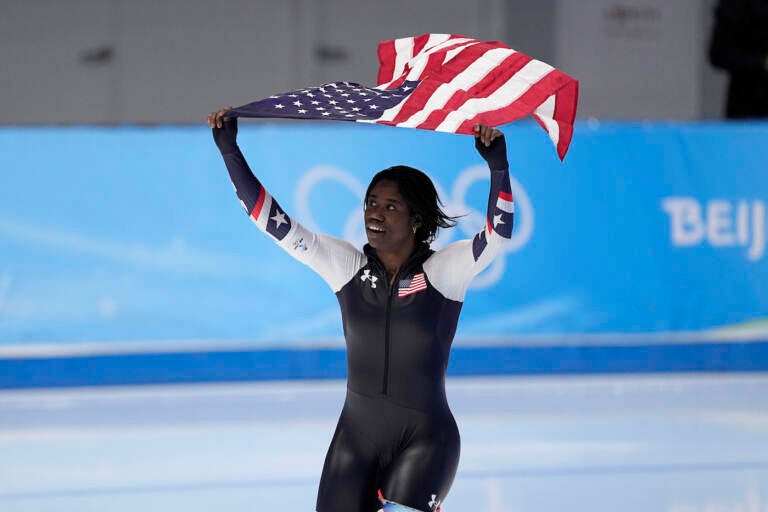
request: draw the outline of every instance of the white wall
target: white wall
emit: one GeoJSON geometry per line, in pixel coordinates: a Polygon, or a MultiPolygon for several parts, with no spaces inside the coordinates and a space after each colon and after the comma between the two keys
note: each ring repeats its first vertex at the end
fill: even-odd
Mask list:
{"type": "Polygon", "coordinates": [[[10,77],[2,79],[3,94],[0,98],[0,122],[9,123],[151,123],[199,121],[205,112],[216,107],[291,88],[303,79],[300,63],[306,48],[302,27],[304,11],[301,0],[283,0],[274,2],[185,0],[32,0],[11,4],[0,22],[0,60],[8,65],[6,70],[10,77]]]}
{"type": "Polygon", "coordinates": [[[563,68],[581,80],[580,117],[674,119],[716,118],[721,110],[724,78],[707,66],[706,51],[712,0],[516,0],[388,0],[220,0],[28,0],[24,2],[3,1],[0,22],[0,124],[101,123],[198,123],[207,111],[224,105],[240,104],[278,92],[332,80],[346,79],[374,86],[377,66],[376,45],[382,39],[429,32],[461,33],[484,39],[501,39],[514,48],[563,68]],[[622,8],[645,9],[649,5],[661,14],[643,39],[616,32],[604,14],[622,8]]]}
{"type": "Polygon", "coordinates": [[[631,119],[651,119],[668,118],[686,120],[699,118],[701,84],[698,78],[701,58],[705,45],[699,26],[699,12],[701,5],[700,0],[626,0],[619,2],[612,0],[593,0],[586,2],[559,0],[557,6],[557,62],[564,70],[577,76],[580,81],[580,115],[585,117],[631,119]]]}

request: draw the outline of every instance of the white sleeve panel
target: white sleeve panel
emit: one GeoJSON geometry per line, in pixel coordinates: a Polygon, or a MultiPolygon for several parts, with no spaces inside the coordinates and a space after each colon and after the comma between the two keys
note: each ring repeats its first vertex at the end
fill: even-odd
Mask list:
{"type": "Polygon", "coordinates": [[[445,297],[451,300],[463,302],[468,288],[473,278],[488,266],[508,239],[492,233],[488,238],[488,242],[476,261],[473,252],[473,239],[460,240],[451,244],[436,252],[424,263],[423,268],[431,284],[445,297]]]}
{"type": "Polygon", "coordinates": [[[292,219],[293,225],[291,231],[277,244],[293,257],[310,267],[322,277],[336,294],[368,261],[365,255],[348,242],[330,236],[314,233],[292,219]]]}

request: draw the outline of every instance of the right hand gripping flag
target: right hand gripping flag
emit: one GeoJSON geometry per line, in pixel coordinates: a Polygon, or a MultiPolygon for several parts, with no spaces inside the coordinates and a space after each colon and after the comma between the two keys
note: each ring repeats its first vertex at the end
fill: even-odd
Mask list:
{"type": "Polygon", "coordinates": [[[500,126],[531,114],[549,135],[561,160],[565,157],[572,137],[577,104],[578,81],[551,66],[512,49],[500,42],[483,42],[457,35],[441,34],[425,34],[420,36],[384,41],[378,47],[380,65],[377,86],[372,88],[349,82],[335,82],[280,94],[233,109],[229,115],[244,117],[272,117],[353,121],[464,134],[474,134],[473,127],[477,124],[500,126]]]}

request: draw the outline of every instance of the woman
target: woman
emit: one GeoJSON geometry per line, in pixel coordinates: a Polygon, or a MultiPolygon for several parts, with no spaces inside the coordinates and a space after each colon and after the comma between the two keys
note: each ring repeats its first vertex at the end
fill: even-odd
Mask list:
{"type": "Polygon", "coordinates": [[[287,252],[316,271],[330,285],[340,304],[347,349],[348,380],[345,404],[325,460],[316,505],[317,512],[374,512],[379,509],[436,512],[451,486],[459,461],[459,432],[446,400],[444,380],[449,354],[463,299],[471,279],[489,264],[503,242],[511,236],[513,209],[504,137],[500,131],[483,125],[476,126],[476,147],[491,169],[491,184],[486,227],[472,239],[456,242],[436,252],[428,248],[438,229],[450,227],[456,222],[442,211],[435,187],[423,172],[401,165],[376,173],[365,194],[364,222],[368,241],[362,252],[345,241],[309,231],[287,215],[252,173],[236,142],[237,119],[226,117],[228,108],[209,113],[207,120],[241,202],[256,224],[287,252]]]}

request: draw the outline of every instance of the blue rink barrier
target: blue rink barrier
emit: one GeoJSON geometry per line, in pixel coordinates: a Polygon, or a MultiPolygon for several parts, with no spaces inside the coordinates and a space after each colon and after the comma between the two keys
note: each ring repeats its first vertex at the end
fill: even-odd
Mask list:
{"type": "MultiPolygon", "coordinates": [[[[229,382],[310,379],[341,379],[346,377],[345,351],[341,349],[307,349],[303,350],[239,350],[215,352],[185,352],[0,359],[0,389],[56,387],[143,385],[150,384],[229,382]]],[[[448,376],[557,375],[680,372],[745,372],[768,371],[768,341],[743,343],[694,343],[617,346],[487,347],[457,347],[452,350],[448,371],[448,376]]]]}
{"type": "MultiPolygon", "coordinates": [[[[0,303],[0,388],[186,382],[344,378],[343,325],[336,298],[324,280],[281,250],[249,221],[238,201],[207,127],[153,127],[0,128],[0,303]],[[229,346],[205,340],[230,340],[229,346]]],[[[467,291],[449,367],[450,376],[768,370],[768,123],[578,123],[567,159],[561,163],[536,123],[519,122],[505,127],[516,221],[512,239],[467,291]]],[[[323,123],[270,125],[241,123],[238,143],[264,185],[292,219],[310,229],[363,246],[362,196],[373,172],[400,162],[426,170],[437,185],[449,214],[461,216],[458,227],[441,231],[432,248],[471,238],[484,226],[489,174],[470,137],[424,131],[323,123]]]]}

